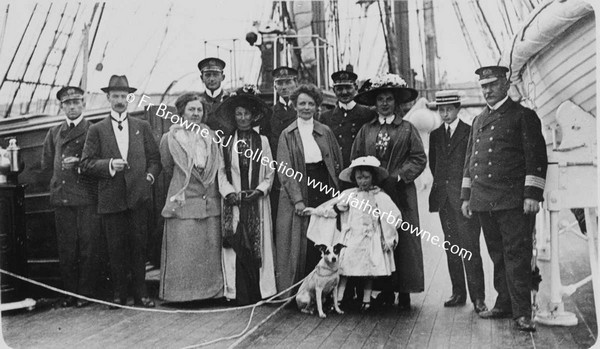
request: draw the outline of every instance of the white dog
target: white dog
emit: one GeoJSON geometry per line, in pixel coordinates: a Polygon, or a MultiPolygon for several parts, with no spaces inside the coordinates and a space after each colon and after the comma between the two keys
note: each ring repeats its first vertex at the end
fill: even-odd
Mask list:
{"type": "Polygon", "coordinates": [[[316,245],[315,247],[319,248],[322,258],[315,268],[307,277],[302,284],[296,296],[296,302],[299,309],[305,313],[314,314],[314,308],[315,302],[320,317],[325,319],[326,315],[323,311],[323,301],[327,296],[333,292],[334,309],[339,314],[343,314],[343,310],[339,309],[337,291],[339,280],[339,254],[341,250],[345,245],[339,243],[332,247],[324,245],[316,245]]]}

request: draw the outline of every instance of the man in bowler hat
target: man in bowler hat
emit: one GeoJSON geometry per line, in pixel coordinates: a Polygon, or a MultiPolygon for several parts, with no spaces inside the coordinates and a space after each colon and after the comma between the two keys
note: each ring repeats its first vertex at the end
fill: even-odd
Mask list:
{"type": "Polygon", "coordinates": [[[463,215],[480,221],[490,256],[494,264],[494,286],[498,294],[494,307],[490,310],[478,313],[481,318],[499,318],[512,317],[518,329],[524,331],[536,331],[531,318],[532,314],[531,299],[532,281],[531,264],[533,244],[532,237],[536,214],[543,196],[547,166],[546,144],[541,131],[541,122],[535,112],[513,101],[507,93],[511,84],[506,76],[509,68],[501,66],[485,66],[474,71],[479,75],[479,83],[488,106],[474,119],[467,148],[461,194],[463,215]]]}
{"type": "Polygon", "coordinates": [[[446,250],[447,261],[452,287],[452,296],[444,303],[444,307],[454,307],[466,304],[467,287],[476,313],[488,310],[485,304],[485,290],[483,269],[479,243],[480,237],[480,226],[478,220],[465,218],[462,214],[461,209],[462,202],[460,198],[462,177],[466,150],[471,127],[458,118],[461,102],[459,92],[454,90],[438,91],[435,95],[436,101],[431,105],[437,110],[443,121],[440,127],[431,132],[429,144],[429,164],[433,177],[433,183],[429,198],[429,212],[439,212],[440,219],[445,238],[451,245],[459,246],[471,253],[469,257],[458,255],[446,250]]]}
{"type": "Polygon", "coordinates": [[[135,92],[136,88],[130,87],[126,77],[113,75],[110,79],[108,86],[102,89],[106,94],[111,106],[110,116],[90,127],[83,152],[82,165],[84,172],[98,178],[98,212],[103,218],[115,293],[114,302],[123,305],[127,303],[128,280],[127,275],[131,274],[134,305],[142,307],[154,307],[154,303],[148,296],[145,285],[145,269],[147,240],[148,208],[150,203],[152,185],[162,169],[159,150],[147,121],[129,117],[127,110],[126,94],[135,92]]]}
{"type": "MultiPolygon", "coordinates": [[[[99,269],[99,249],[102,236],[100,218],[97,212],[97,183],[95,179],[80,172],[80,161],[87,133],[92,123],[84,119],[83,112],[85,107],[84,92],[80,87],[67,86],[60,89],[56,95],[66,119],[49,130],[44,142],[41,161],[42,171],[52,174],[50,185],[50,201],[54,208],[59,260],[64,290],[94,298],[99,269]]],[[[60,305],[64,307],[72,306],[83,307],[89,305],[89,301],[68,296],[60,305]]]]}

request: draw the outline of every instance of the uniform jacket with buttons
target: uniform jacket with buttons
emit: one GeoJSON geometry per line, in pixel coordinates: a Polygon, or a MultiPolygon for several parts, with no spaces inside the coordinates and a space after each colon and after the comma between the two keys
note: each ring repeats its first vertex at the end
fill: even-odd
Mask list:
{"type": "Polygon", "coordinates": [[[204,112],[206,123],[211,129],[215,131],[219,130],[222,131],[221,136],[230,134],[235,129],[233,125],[231,125],[229,121],[220,120],[215,113],[215,111],[217,108],[229,95],[223,91],[219,95],[214,98],[211,97],[205,92],[201,94],[201,100],[205,109],[204,112]]]}
{"type": "Polygon", "coordinates": [[[80,123],[71,130],[66,121],[50,129],[45,139],[43,146],[41,165],[42,171],[52,174],[50,185],[50,203],[56,206],[79,206],[96,204],[97,196],[97,184],[95,179],[80,173],[79,166],[75,166],[71,169],[66,169],[62,167],[62,159],[69,157],[76,157],[81,159],[83,148],[88,130],[91,125],[89,121],[82,119],[80,123]]]}
{"type": "Polygon", "coordinates": [[[460,198],[464,165],[470,131],[471,127],[459,119],[455,129],[449,142],[447,142],[445,133],[447,125],[444,123],[438,128],[431,132],[429,142],[429,164],[433,177],[433,183],[429,198],[429,208],[430,212],[438,212],[448,199],[450,204],[455,210],[460,211],[462,202],[460,198]]]}
{"type": "Polygon", "coordinates": [[[350,110],[341,109],[336,103],[336,107],[332,110],[324,112],[320,117],[319,121],[328,126],[333,131],[342,150],[342,155],[345,166],[349,166],[351,162],[350,160],[352,145],[357,134],[363,125],[377,117],[377,113],[370,108],[358,104],[350,110]]]}
{"type": "Polygon", "coordinates": [[[465,162],[461,196],[461,200],[470,200],[470,208],[474,211],[489,211],[510,209],[523,207],[524,198],[529,198],[542,201],[547,167],[547,159],[546,146],[541,129],[541,122],[535,112],[513,101],[510,98],[496,110],[492,111],[487,107],[474,120],[469,138],[465,162]]]}
{"type": "Polygon", "coordinates": [[[128,118],[129,128],[129,145],[127,158],[128,168],[115,173],[114,177],[110,175],[109,165],[111,159],[118,159],[122,158],[113,129],[110,115],[109,116],[96,124],[92,125],[89,129],[84,148],[81,163],[82,171],[98,178],[98,213],[103,214],[120,212],[130,209],[135,209],[148,204],[151,198],[151,183],[145,179],[148,173],[153,175],[156,180],[162,169],[159,150],[151,130],[150,124],[146,121],[131,117],[128,118]]]}

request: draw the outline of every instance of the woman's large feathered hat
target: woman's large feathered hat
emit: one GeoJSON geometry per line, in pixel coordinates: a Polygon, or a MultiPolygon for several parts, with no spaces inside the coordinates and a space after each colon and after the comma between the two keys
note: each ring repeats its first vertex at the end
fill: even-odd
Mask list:
{"type": "Polygon", "coordinates": [[[419,93],[414,89],[407,86],[406,81],[398,75],[389,73],[387,74],[378,76],[370,80],[361,86],[361,91],[353,98],[357,103],[370,106],[375,105],[376,98],[379,93],[386,91],[390,91],[394,94],[396,103],[398,104],[405,103],[415,100],[419,93]]]}
{"type": "Polygon", "coordinates": [[[249,110],[253,116],[253,126],[256,126],[261,119],[268,116],[271,111],[268,105],[259,97],[257,88],[253,85],[249,85],[247,84],[230,94],[218,107],[215,111],[218,118],[222,118],[224,120],[228,120],[232,127],[236,129],[235,112],[235,108],[239,106],[243,107],[249,110]]]}

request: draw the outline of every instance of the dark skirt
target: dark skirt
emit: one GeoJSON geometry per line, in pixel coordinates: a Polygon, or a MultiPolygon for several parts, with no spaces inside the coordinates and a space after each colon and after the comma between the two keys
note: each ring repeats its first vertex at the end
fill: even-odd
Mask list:
{"type": "MultiPolygon", "coordinates": [[[[324,162],[322,161],[316,163],[306,163],[306,171],[307,177],[325,185],[333,186],[333,182],[330,180],[327,168],[324,162]]],[[[308,196],[306,206],[309,207],[315,208],[332,198],[328,194],[321,190],[321,188],[318,184],[314,189],[312,185],[308,187],[308,196]]],[[[312,241],[307,240],[306,262],[305,273],[307,276],[312,271],[321,259],[320,251],[317,249],[312,241]]]]}

